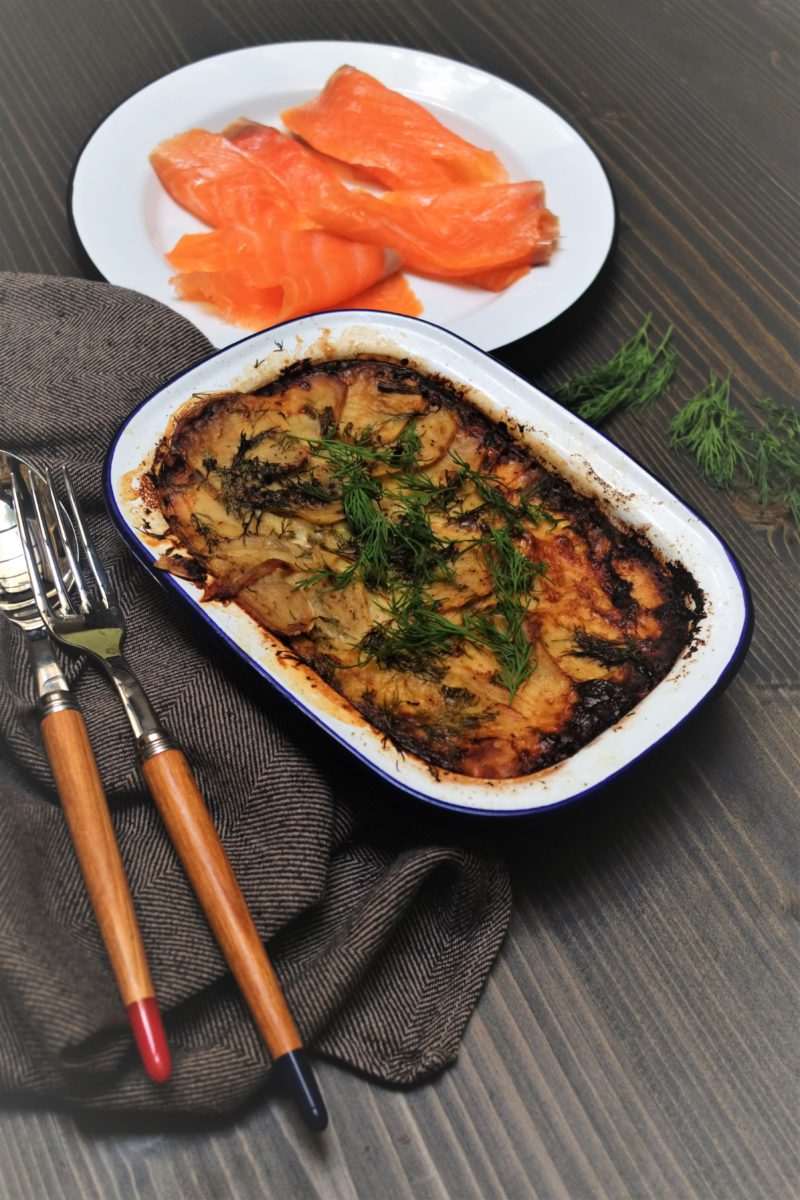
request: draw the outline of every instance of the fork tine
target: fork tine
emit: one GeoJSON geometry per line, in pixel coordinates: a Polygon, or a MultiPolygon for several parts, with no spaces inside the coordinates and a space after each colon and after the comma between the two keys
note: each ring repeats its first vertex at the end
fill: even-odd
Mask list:
{"type": "Polygon", "coordinates": [[[64,520],[64,510],[57,497],[49,468],[44,471],[48,488],[48,499],[52,507],[59,531],[61,541],[71,574],[80,597],[80,610],[87,615],[91,610],[91,601],[86,588],[83,573],[77,555],[72,552],[71,539],[64,520]]]}
{"type": "Polygon", "coordinates": [[[36,519],[35,532],[41,554],[47,566],[47,573],[55,587],[61,609],[65,615],[75,611],[67,587],[63,578],[51,522],[38,490],[38,481],[34,475],[28,475],[28,491],[32,498],[36,519]]]}
{"type": "Polygon", "coordinates": [[[42,619],[49,623],[53,615],[42,580],[34,546],[34,542],[30,526],[36,523],[36,515],[29,493],[17,464],[11,460],[9,465],[12,487],[12,494],[16,521],[31,587],[36,605],[42,619]]]}
{"type": "Polygon", "coordinates": [[[85,554],[96,583],[102,603],[107,610],[114,607],[114,592],[107,575],[95,551],[89,535],[70,479],[65,465],[62,470],[65,490],[70,506],[81,545],[85,554]]]}

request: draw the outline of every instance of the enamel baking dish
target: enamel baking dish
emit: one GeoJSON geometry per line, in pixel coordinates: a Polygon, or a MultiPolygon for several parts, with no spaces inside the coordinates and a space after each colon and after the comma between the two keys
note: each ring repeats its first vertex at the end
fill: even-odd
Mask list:
{"type": "Polygon", "coordinates": [[[510,370],[459,337],[425,321],[378,312],[344,311],[307,316],[246,338],[209,357],[147,398],[126,420],[108,452],[104,481],[110,512],[133,552],[180,604],[189,606],[204,620],[223,651],[235,654],[390,784],[428,802],[470,813],[504,815],[531,813],[567,803],[607,784],[675,730],[702,702],[731,678],[745,652],[752,623],[747,588],[733,557],[719,536],[677,497],[614,444],[510,370]],[[597,499],[612,520],[642,533],[665,560],[679,562],[692,574],[702,592],[704,613],[689,644],[666,677],[623,718],[562,762],[532,775],[504,780],[479,780],[434,768],[394,746],[312,671],[295,660],[286,647],[234,604],[200,601],[201,589],[154,567],[155,562],[171,545],[157,537],[137,487],[172,416],[196,394],[233,389],[249,390],[265,384],[296,360],[348,357],[360,354],[405,358],[418,370],[443,376],[465,390],[467,398],[492,420],[503,420],[538,459],[564,477],[576,490],[597,499]]]}

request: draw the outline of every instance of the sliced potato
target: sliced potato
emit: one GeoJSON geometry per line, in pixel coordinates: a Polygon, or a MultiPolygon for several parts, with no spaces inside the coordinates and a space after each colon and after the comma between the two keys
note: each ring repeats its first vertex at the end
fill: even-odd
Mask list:
{"type": "Polygon", "coordinates": [[[303,414],[313,421],[316,432],[309,431],[309,436],[320,436],[320,423],[339,422],[348,391],[346,381],[338,376],[321,372],[310,374],[305,380],[295,383],[291,383],[271,398],[286,417],[295,418],[303,414]]]}
{"type": "Polygon", "coordinates": [[[440,611],[446,612],[462,608],[475,600],[489,595],[492,590],[492,580],[483,553],[477,548],[472,548],[459,555],[452,565],[452,579],[434,583],[429,589],[432,599],[438,603],[440,611]]]}
{"type": "Polygon", "coordinates": [[[290,636],[309,631],[314,614],[305,591],[297,589],[298,576],[272,573],[241,589],[237,596],[238,602],[256,619],[276,633],[290,636]]]}
{"type": "Polygon", "coordinates": [[[418,418],[415,424],[415,431],[421,442],[417,463],[422,467],[427,467],[441,459],[453,442],[458,428],[458,421],[452,409],[442,407],[428,412],[418,418]]]}
{"type": "Polygon", "coordinates": [[[428,406],[425,400],[419,393],[389,392],[379,390],[378,380],[372,372],[364,371],[355,376],[350,384],[340,418],[341,428],[354,438],[369,429],[380,426],[390,418],[406,417],[424,412],[428,406]]]}

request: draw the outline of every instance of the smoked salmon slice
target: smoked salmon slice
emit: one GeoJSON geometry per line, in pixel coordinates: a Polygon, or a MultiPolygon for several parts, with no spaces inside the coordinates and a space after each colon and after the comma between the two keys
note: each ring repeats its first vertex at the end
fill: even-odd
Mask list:
{"type": "Polygon", "coordinates": [[[498,157],[448,130],[428,110],[361,71],[346,65],[335,72],[317,98],[284,112],[284,120],[297,137],[243,118],[219,134],[196,128],[163,141],[149,157],[162,186],[176,202],[211,228],[206,233],[185,235],[166,257],[176,274],[170,279],[180,298],[212,304],[225,320],[254,330],[319,310],[354,307],[419,315],[424,307],[399,269],[402,265],[423,275],[500,292],[551,257],[559,235],[558,220],[546,206],[543,185],[537,181],[510,183],[498,157]],[[379,195],[359,185],[365,182],[385,188],[379,195]]]}
{"type": "Polygon", "coordinates": [[[195,129],[165,140],[151,152],[150,161],[166,191],[180,205],[211,226],[238,224],[244,226],[274,224],[283,228],[298,230],[312,228],[314,223],[300,213],[271,174],[221,135],[195,129]]]}
{"type": "Polygon", "coordinates": [[[184,235],[166,258],[177,272],[172,281],[180,298],[206,301],[214,305],[226,320],[250,328],[260,328],[337,305],[365,291],[396,270],[400,262],[396,254],[376,246],[352,242],[321,230],[289,231],[268,226],[256,229],[225,225],[207,233],[184,235]]]}
{"type": "Polygon", "coordinates": [[[369,198],[393,212],[393,227],[387,218],[375,229],[385,236],[385,244],[393,246],[403,255],[406,265],[426,274],[456,278],[476,277],[478,273],[518,267],[548,261],[558,236],[558,220],[544,205],[543,185],[536,180],[519,183],[456,187],[442,193],[421,191],[387,192],[380,198],[369,198]],[[390,228],[398,230],[396,241],[390,235],[390,228]]]}
{"type": "Polygon", "coordinates": [[[462,282],[471,283],[484,289],[498,292],[504,290],[529,273],[531,266],[531,262],[524,262],[516,265],[512,264],[505,267],[500,267],[478,272],[473,275],[463,277],[462,282]]]}
{"type": "Polygon", "coordinates": [[[423,311],[423,305],[404,276],[400,274],[395,274],[375,284],[361,293],[350,298],[345,302],[331,306],[335,309],[368,309],[418,317],[423,311]]]}
{"type": "Polygon", "coordinates": [[[368,172],[378,182],[391,189],[447,188],[454,184],[506,182],[508,173],[493,152],[476,147],[447,128],[429,111],[411,99],[385,86],[372,76],[346,64],[335,71],[320,94],[307,102],[281,113],[286,126],[316,149],[368,172]]]}
{"type": "MultiPolygon", "coordinates": [[[[244,154],[253,158],[272,175],[278,187],[309,220],[341,236],[395,249],[407,267],[422,273],[448,278],[480,277],[479,272],[514,269],[517,278],[523,266],[548,261],[559,232],[557,219],[544,205],[544,186],[538,181],[457,186],[444,192],[419,190],[386,192],[379,196],[345,187],[328,165],[309,148],[273,128],[242,119],[227,128],[222,136],[244,154]]],[[[489,285],[493,291],[504,275],[493,275],[489,285]]]]}

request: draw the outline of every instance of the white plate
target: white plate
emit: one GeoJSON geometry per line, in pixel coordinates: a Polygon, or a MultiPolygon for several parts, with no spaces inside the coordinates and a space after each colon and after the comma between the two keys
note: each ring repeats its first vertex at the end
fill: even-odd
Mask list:
{"type": "Polygon", "coordinates": [[[172,594],[203,617],[216,639],[245,661],[384,779],[422,799],[457,810],[506,815],[537,811],[568,802],[607,783],[665,737],[734,672],[746,648],[751,622],[746,586],[725,544],[690,509],[614,444],[495,360],[452,334],[421,320],[386,314],[350,311],[305,317],[248,338],[208,358],[155,393],[128,418],[109,451],[105,474],[106,495],[114,518],[134,552],[172,594]],[[172,415],[196,393],[260,386],[296,359],[346,357],[362,352],[406,358],[421,371],[441,374],[464,388],[469,398],[492,419],[523,423],[528,446],[585,494],[596,496],[613,519],[643,532],[665,559],[685,565],[704,593],[704,614],[692,641],[665,678],[623,718],[564,761],[531,776],[507,780],[478,780],[429,768],[413,755],[400,752],[305,667],[288,659],[282,646],[234,604],[201,603],[197,586],[153,568],[154,560],[170,546],[157,543],[143,531],[142,504],[131,497],[131,481],[149,461],[172,415]]]}
{"type": "Polygon", "coordinates": [[[109,282],[133,288],[165,303],[192,321],[215,346],[223,347],[241,338],[244,332],[207,313],[199,304],[176,300],[168,281],[171,271],[163,256],[183,234],[207,228],[168,198],[149,164],[148,154],[161,140],[197,126],[217,132],[240,115],[281,127],[280,112],[317,94],[333,71],[345,62],[362,69],[421,103],[457,133],[498,154],[513,180],[540,179],[545,183],[547,205],[561,220],[561,241],[549,264],[537,268],[501,294],[408,275],[424,306],[424,316],[489,350],[543,327],[576,301],[599,273],[611,246],[615,221],[613,198],[606,175],[592,150],[566,121],[523,90],[475,68],[416,50],[352,42],[305,42],[258,46],[216,56],[179,69],[137,92],[109,115],[89,139],[76,164],[70,194],[71,214],[76,235],[96,268],[109,282]]]}

